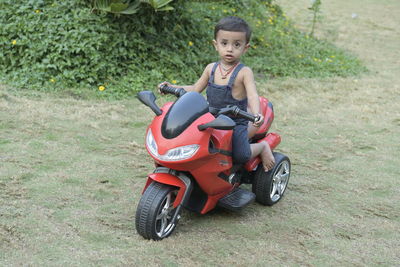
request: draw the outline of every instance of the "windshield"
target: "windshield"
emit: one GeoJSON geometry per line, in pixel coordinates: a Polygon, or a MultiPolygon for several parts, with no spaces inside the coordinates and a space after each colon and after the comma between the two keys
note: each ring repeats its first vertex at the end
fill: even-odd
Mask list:
{"type": "Polygon", "coordinates": [[[207,102],[202,95],[196,92],[188,92],[179,98],[171,107],[163,120],[162,127],[161,131],[164,138],[171,139],[176,137],[182,133],[191,123],[201,116],[209,111],[209,107],[207,102]]]}

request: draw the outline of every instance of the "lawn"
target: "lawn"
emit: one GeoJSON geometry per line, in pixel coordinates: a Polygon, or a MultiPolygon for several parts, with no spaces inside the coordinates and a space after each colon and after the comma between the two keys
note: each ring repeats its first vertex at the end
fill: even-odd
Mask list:
{"type": "MultiPolygon", "coordinates": [[[[143,145],[146,126],[152,118],[152,113],[135,99],[116,101],[77,98],[15,89],[4,86],[0,86],[0,265],[160,265],[165,266],[252,265],[361,266],[397,266],[400,261],[400,188],[398,180],[400,176],[400,94],[400,55],[398,51],[400,40],[399,19],[400,3],[395,0],[367,0],[361,7],[357,0],[323,1],[322,24],[317,25],[317,36],[327,39],[359,56],[370,72],[359,77],[320,79],[277,79],[258,82],[258,91],[274,102],[275,114],[273,130],[281,134],[283,141],[277,150],[289,155],[293,165],[291,180],[284,198],[275,206],[267,207],[254,203],[238,214],[219,209],[202,216],[185,211],[174,234],[161,242],[147,241],[135,232],[134,215],[147,175],[154,167],[143,145]]],[[[310,1],[279,0],[280,4],[302,29],[309,29],[306,7],[310,1]]],[[[158,104],[167,100],[160,98],[158,104]]]]}

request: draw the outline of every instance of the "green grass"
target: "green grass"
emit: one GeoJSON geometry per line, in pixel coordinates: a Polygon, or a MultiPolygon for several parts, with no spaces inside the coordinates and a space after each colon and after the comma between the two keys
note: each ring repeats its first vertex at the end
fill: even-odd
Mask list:
{"type": "MultiPolygon", "coordinates": [[[[289,156],[293,165],[292,175],[285,197],[274,207],[265,207],[254,203],[238,214],[218,209],[203,216],[185,211],[178,227],[172,236],[160,242],[147,241],[137,235],[134,225],[134,215],[147,174],[155,168],[143,146],[145,129],[153,114],[134,98],[121,101],[84,99],[0,87],[0,265],[98,265],[199,266],[220,265],[351,266],[396,266],[400,259],[400,219],[398,178],[400,174],[399,164],[400,106],[398,67],[399,54],[394,48],[398,42],[399,30],[391,19],[400,5],[395,1],[379,2],[370,0],[360,12],[360,20],[349,23],[346,11],[357,8],[358,1],[327,2],[323,9],[329,32],[336,27],[341,37],[334,42],[356,53],[373,73],[359,77],[319,79],[277,79],[258,82],[258,91],[274,103],[276,115],[272,129],[282,135],[282,142],[278,149],[289,156]],[[376,36],[376,42],[368,42],[370,36],[376,36]],[[383,26],[391,30],[381,30],[383,26]]],[[[292,1],[279,1],[297,13],[302,3],[293,6],[292,1]]],[[[323,35],[327,33],[318,28],[317,34],[323,35]]]]}

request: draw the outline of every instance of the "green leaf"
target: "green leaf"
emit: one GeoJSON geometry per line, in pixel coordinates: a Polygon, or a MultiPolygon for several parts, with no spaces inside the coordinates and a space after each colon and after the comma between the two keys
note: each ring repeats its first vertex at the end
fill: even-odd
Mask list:
{"type": "Polygon", "coordinates": [[[124,14],[128,14],[128,15],[137,13],[137,12],[139,9],[140,2],[135,2],[134,4],[130,4],[128,8],[127,8],[121,12],[119,13],[124,14]]]}
{"type": "Polygon", "coordinates": [[[175,9],[171,6],[166,6],[161,8],[160,8],[155,11],[171,11],[175,9]]]}
{"type": "Polygon", "coordinates": [[[126,9],[127,9],[129,5],[128,4],[120,3],[111,3],[110,6],[111,12],[116,13],[120,13],[126,9]]]}
{"type": "Polygon", "coordinates": [[[163,7],[169,4],[169,3],[173,1],[174,0],[141,0],[141,2],[146,3],[152,6],[156,11],[160,11],[173,10],[173,9],[174,8],[170,9],[171,7],[168,8],[164,10],[163,7]]]}

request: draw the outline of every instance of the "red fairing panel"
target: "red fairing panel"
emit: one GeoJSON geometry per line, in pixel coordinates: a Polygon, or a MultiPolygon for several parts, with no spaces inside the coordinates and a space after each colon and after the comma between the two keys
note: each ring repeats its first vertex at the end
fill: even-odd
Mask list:
{"type": "Polygon", "coordinates": [[[162,155],[171,149],[182,146],[195,144],[200,145],[200,148],[193,157],[185,160],[173,161],[164,161],[154,157],[146,147],[149,153],[158,164],[172,169],[186,171],[195,168],[197,168],[203,164],[202,161],[208,154],[208,143],[210,138],[211,130],[199,131],[197,125],[209,122],[215,119],[213,115],[209,113],[202,115],[189,126],[185,131],[175,138],[170,139],[164,138],[161,132],[161,128],[162,122],[168,110],[172,103],[168,103],[162,108],[163,114],[155,117],[148,129],[151,129],[158,146],[158,153],[162,155]]]}
{"type": "MultiPolygon", "coordinates": [[[[232,185],[219,177],[218,178],[218,173],[228,171],[232,166],[232,157],[218,152],[213,152],[212,157],[208,156],[206,161],[198,168],[190,170],[193,176],[197,177],[201,177],[201,179],[197,179],[198,184],[205,193],[209,195],[215,195],[224,192],[229,191],[232,187],[232,185]]],[[[211,139],[213,143],[215,148],[230,153],[232,149],[231,140],[233,130],[219,130],[207,129],[213,133],[212,134],[211,139]]],[[[210,155],[209,150],[207,155],[210,155]]]]}
{"type": "Polygon", "coordinates": [[[274,119],[274,113],[272,108],[269,104],[269,103],[268,99],[260,96],[259,98],[260,102],[261,113],[262,113],[264,117],[264,121],[262,125],[261,125],[256,133],[256,134],[267,133],[274,119]]]}
{"type": "Polygon", "coordinates": [[[152,132],[158,146],[158,154],[165,154],[169,150],[181,146],[196,144],[200,146],[199,150],[190,159],[175,161],[164,161],[156,158],[148,151],[157,164],[171,169],[190,172],[196,179],[199,185],[204,192],[209,195],[214,195],[231,189],[233,185],[218,177],[218,174],[231,168],[232,164],[232,157],[214,151],[212,158],[210,156],[209,145],[210,137],[213,142],[215,148],[223,150],[227,152],[231,152],[231,144],[230,140],[232,135],[232,130],[215,130],[210,128],[200,132],[196,126],[212,121],[216,118],[208,112],[197,119],[183,132],[175,138],[169,139],[163,137],[161,131],[162,122],[166,114],[172,103],[168,103],[162,108],[163,114],[154,118],[149,128],[152,132]]]}

